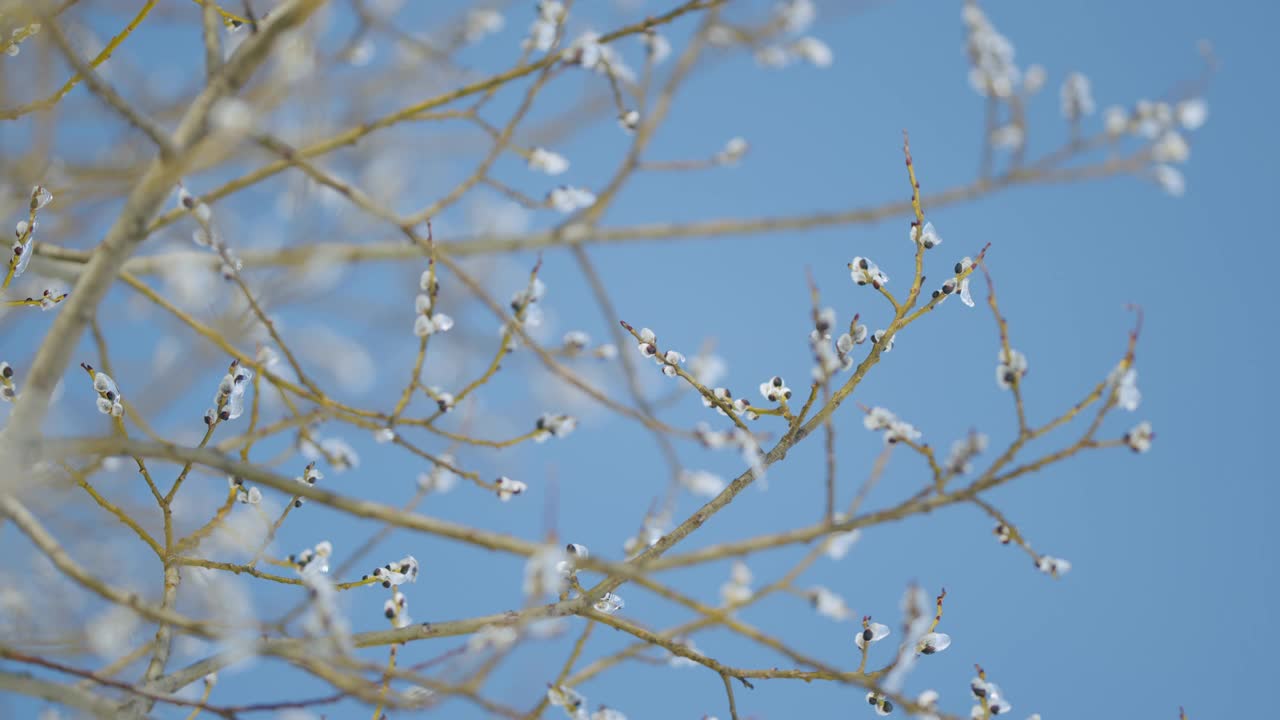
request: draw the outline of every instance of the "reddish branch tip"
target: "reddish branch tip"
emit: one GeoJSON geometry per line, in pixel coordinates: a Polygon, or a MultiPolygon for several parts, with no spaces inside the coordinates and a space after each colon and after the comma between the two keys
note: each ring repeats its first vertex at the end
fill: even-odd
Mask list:
{"type": "Polygon", "coordinates": [[[1126,308],[1136,313],[1137,318],[1135,326],[1130,335],[1133,340],[1136,340],[1140,333],[1142,328],[1144,317],[1144,309],[1139,305],[1134,303],[1126,304],[1126,308]]]}
{"type": "Polygon", "coordinates": [[[634,328],[630,324],[623,320],[619,320],[620,325],[630,332],[634,332],[634,328]]]}

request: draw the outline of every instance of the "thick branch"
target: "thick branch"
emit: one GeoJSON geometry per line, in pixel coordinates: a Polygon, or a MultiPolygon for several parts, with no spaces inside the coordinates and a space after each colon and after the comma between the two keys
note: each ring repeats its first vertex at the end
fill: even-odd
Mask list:
{"type": "MultiPolygon", "coordinates": [[[[170,194],[196,147],[209,134],[209,115],[216,102],[241,88],[266,57],[276,40],[288,29],[300,23],[321,5],[323,0],[292,0],[274,13],[257,34],[245,41],[189,107],[172,139],[177,154],[171,158],[160,157],[153,161],[131,192],[121,213],[89,260],[70,296],[45,337],[31,365],[25,389],[16,403],[0,444],[0,451],[11,457],[38,434],[47,412],[50,395],[71,359],[82,334],[94,316],[97,308],[127,260],[145,237],[147,224],[170,194]]],[[[0,494],[16,483],[16,478],[0,477],[0,494]]]]}

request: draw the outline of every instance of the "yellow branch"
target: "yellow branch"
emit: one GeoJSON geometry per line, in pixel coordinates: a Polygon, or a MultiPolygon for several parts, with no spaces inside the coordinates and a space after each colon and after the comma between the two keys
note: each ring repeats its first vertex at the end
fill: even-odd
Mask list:
{"type": "MultiPolygon", "coordinates": [[[[57,92],[44,99],[6,111],[0,111],[0,119],[11,120],[22,116],[34,111],[47,109],[53,107],[83,79],[81,74],[77,73],[72,75],[57,92]]],[[[130,23],[108,43],[104,49],[89,63],[90,68],[97,68],[108,59],[123,41],[137,28],[150,12],[155,4],[155,0],[148,0],[130,23]]]]}

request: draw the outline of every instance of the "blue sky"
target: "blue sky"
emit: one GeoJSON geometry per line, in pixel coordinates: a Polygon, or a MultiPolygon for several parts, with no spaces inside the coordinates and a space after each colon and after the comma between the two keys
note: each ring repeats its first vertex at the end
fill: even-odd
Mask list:
{"type": "MultiPolygon", "coordinates": [[[[1156,427],[1156,446],[1141,457],[1120,449],[1086,455],[988,494],[1039,550],[1071,560],[1074,570],[1057,582],[1036,572],[1024,554],[994,542],[988,518],[963,506],[869,530],[844,561],[821,560],[800,582],[830,586],[856,610],[897,627],[897,604],[907,582],[949,591],[944,629],[955,645],[920,665],[906,690],[938,689],[947,711],[965,714],[973,662],[984,665],[1014,703],[1014,716],[1174,718],[1181,704],[1192,718],[1259,716],[1271,708],[1264,692],[1277,634],[1265,620],[1277,582],[1274,466],[1266,453],[1277,395],[1269,274],[1278,259],[1266,216],[1276,168],[1269,31],[1280,18],[1271,3],[1119,2],[1032,3],[992,0],[982,6],[1017,49],[1019,64],[1044,64],[1050,82],[1029,108],[1032,158],[1057,147],[1066,136],[1056,89],[1069,70],[1089,75],[1098,108],[1159,96],[1200,71],[1196,42],[1210,40],[1222,65],[1208,89],[1209,123],[1193,135],[1185,198],[1173,198],[1137,177],[1009,189],[965,205],[925,210],[947,242],[929,256],[935,275],[985,244],[1013,344],[1030,358],[1025,389],[1031,421],[1048,419],[1082,395],[1120,358],[1137,302],[1146,317],[1137,357],[1144,402],[1136,414],[1113,414],[1102,434],[1114,438],[1143,418],[1156,427]]],[[[762,70],[743,55],[724,56],[686,85],[650,159],[702,158],[740,134],[752,148],[739,168],[638,177],[606,216],[605,225],[796,214],[872,205],[907,197],[899,143],[907,128],[925,193],[968,182],[978,169],[983,102],[967,86],[958,3],[876,2],[851,10],[826,2],[813,32],[835,51],[833,67],[762,70]]],[[[853,255],[869,255],[903,288],[911,270],[905,218],[875,224],[769,235],[603,247],[590,251],[622,317],[691,355],[709,337],[729,365],[728,385],[743,395],[775,372],[799,384],[808,371],[806,267],[843,320],[857,310],[874,327],[889,314],[869,293],[850,284],[845,265],[853,255]]],[[[570,438],[492,456],[462,452],[468,466],[525,477],[531,493],[508,506],[463,488],[425,504],[426,513],[534,538],[543,534],[548,483],[557,484],[557,534],[614,559],[667,479],[650,436],[626,421],[589,412],[570,438]]],[[[952,300],[903,336],[852,399],[886,407],[916,424],[939,449],[976,427],[1001,447],[1015,428],[1010,400],[991,380],[998,338],[979,282],[973,311],[952,300]]],[[[366,564],[411,552],[424,562],[424,577],[410,592],[416,620],[439,620],[518,606],[521,562],[434,539],[396,533],[366,564]]],[[[402,383],[413,349],[401,318],[420,265],[366,266],[344,286],[377,307],[371,318],[336,303],[282,310],[291,328],[321,321],[371,347],[384,374],[357,402],[378,403],[402,383]]],[[[771,472],[768,492],[749,491],[688,541],[689,548],[814,522],[821,509],[822,448],[816,437],[771,472]]],[[[727,716],[720,679],[705,669],[631,664],[580,687],[592,702],[617,706],[633,718],[727,716]]],[[[873,716],[855,688],[774,680],[737,693],[743,718],[873,716]]],[[[857,663],[851,628],[818,617],[797,597],[777,597],[743,612],[744,619],[833,664],[857,663]]],[[[557,332],[579,327],[602,339],[609,332],[568,252],[554,250],[543,257],[549,320],[557,332]]],[[[381,452],[362,436],[363,467],[335,479],[334,489],[391,503],[403,503],[421,466],[412,456],[381,452]]],[[[517,654],[490,684],[499,700],[525,707],[567,655],[574,633],[517,654]]],[[[482,402],[517,428],[549,407],[544,378],[527,359],[514,359],[482,402]]],[[[608,119],[553,147],[574,163],[566,181],[598,188],[624,150],[619,129],[608,119]]],[[[850,402],[837,413],[841,502],[848,502],[880,447],[850,402]]],[[[373,530],[310,505],[281,532],[285,552],[329,537],[341,553],[373,530]]],[[[317,683],[272,664],[226,678],[212,699],[225,704],[276,692],[287,679],[290,697],[322,691],[317,683]]],[[[899,452],[868,505],[879,508],[913,492],[927,472],[918,459],[899,452]]],[[[507,30],[472,50],[477,67],[503,68],[532,13],[523,6],[509,14],[507,30]]],[[[753,668],[786,662],[715,630],[696,640],[707,654],[753,668]]],[[[686,616],[656,597],[624,585],[627,615],[661,628],[686,616]]],[[[723,563],[669,577],[687,592],[712,601],[729,568],[723,563]]],[[[243,203],[227,202],[239,226],[283,234],[280,221],[251,193],[243,203]]],[[[141,33],[121,54],[136,59],[172,50],[181,63],[198,63],[197,50],[141,33]]],[[[381,593],[370,590],[349,600],[357,628],[381,628],[381,593]]],[[[583,89],[577,76],[560,79],[532,118],[549,118],[583,89]]],[[[467,170],[455,158],[414,168],[430,192],[467,170]]],[[[799,556],[794,548],[751,558],[756,577],[769,582],[799,556]]],[[[737,460],[682,446],[684,463],[731,474],[737,460]]],[[[22,321],[6,351],[25,358],[45,321],[22,321]]],[[[665,417],[684,426],[708,417],[687,392],[665,417]]],[[[587,662],[625,644],[625,638],[601,627],[586,648],[587,662]]],[[[498,275],[512,292],[534,256],[515,255],[498,275]]],[[[499,172],[531,191],[546,185],[509,159],[499,172]]],[[[490,333],[491,318],[459,309],[459,332],[490,333]]],[[[119,331],[145,349],[155,344],[155,329],[136,322],[119,331]]],[[[405,662],[426,659],[452,646],[424,643],[403,649],[405,662]]],[[[258,597],[259,608],[293,601],[292,593],[272,590],[258,597]]],[[[648,390],[663,396],[672,385],[646,365],[648,390]]],[[[583,12],[604,28],[629,14],[583,12]]],[[[461,210],[441,219],[443,231],[466,228],[461,210]]],[[[447,717],[478,717],[472,707],[453,703],[447,717]]],[[[427,22],[421,5],[402,14],[406,24],[427,22]]],[[[427,370],[432,379],[456,380],[447,367],[427,370]]],[[[698,507],[686,495],[678,519],[698,507]]],[[[650,1],[639,5],[652,14],[668,6],[650,1]]],[[[24,714],[28,703],[0,700],[24,714]]],[[[556,221],[544,211],[534,227],[556,221]]]]}

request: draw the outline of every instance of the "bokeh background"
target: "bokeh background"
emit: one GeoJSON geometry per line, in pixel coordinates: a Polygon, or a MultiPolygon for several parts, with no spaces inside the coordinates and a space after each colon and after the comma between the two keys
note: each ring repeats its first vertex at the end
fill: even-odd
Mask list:
{"type": "MultiPolygon", "coordinates": [[[[1143,418],[1155,425],[1156,446],[1141,457],[1120,449],[1085,455],[988,494],[1040,551],[1069,559],[1074,569],[1058,581],[1037,573],[1025,554],[995,542],[987,516],[970,506],[870,529],[843,561],[821,560],[800,581],[840,592],[854,610],[897,627],[898,602],[908,582],[948,593],[944,625],[953,647],[919,664],[906,690],[938,689],[944,710],[966,714],[972,663],[982,663],[1014,704],[1014,716],[1175,718],[1181,704],[1191,718],[1266,717],[1276,634],[1267,617],[1277,585],[1276,476],[1269,448],[1277,396],[1270,275],[1278,257],[1268,217],[1275,181],[1273,2],[1114,2],[1032,3],[992,0],[982,7],[1017,48],[1019,64],[1042,63],[1050,81],[1028,106],[1030,158],[1056,149],[1068,137],[1056,90],[1070,70],[1088,75],[1099,108],[1163,96],[1203,72],[1197,42],[1210,41],[1221,66],[1208,85],[1209,122],[1192,136],[1185,197],[1170,197],[1151,181],[1133,176],[1005,189],[969,203],[925,210],[946,241],[928,256],[935,275],[984,246],[1015,346],[1030,358],[1025,391],[1031,421],[1044,421],[1078,399],[1118,362],[1138,302],[1146,313],[1138,354],[1142,407],[1109,418],[1102,435],[1115,438],[1143,418]]],[[[738,167],[636,176],[604,218],[604,226],[789,215],[876,205],[906,198],[900,133],[907,128],[925,193],[972,181],[980,160],[984,102],[967,85],[959,2],[819,2],[820,20],[809,32],[833,48],[834,65],[762,69],[743,51],[713,51],[683,90],[648,159],[705,158],[739,135],[751,148],[738,167]]],[[[860,311],[874,329],[890,316],[883,302],[849,282],[845,263],[868,254],[902,287],[911,269],[905,217],[876,224],[795,232],[590,247],[620,316],[691,356],[709,341],[728,366],[725,383],[742,396],[775,372],[800,387],[809,370],[807,268],[843,320],[860,311]]],[[[524,431],[541,411],[571,410],[582,422],[570,438],[493,453],[458,450],[465,467],[527,480],[531,491],[508,505],[465,485],[424,502],[422,512],[531,538],[553,532],[615,559],[669,479],[656,444],[644,430],[566,391],[527,356],[516,356],[468,412],[473,433],[498,438],[524,431]]],[[[387,407],[406,379],[415,349],[410,308],[421,261],[364,264],[348,273],[248,272],[319,375],[355,405],[387,407]]],[[[1011,401],[992,381],[998,337],[979,282],[975,310],[952,301],[902,335],[852,399],[893,409],[941,449],[976,427],[1001,447],[1016,429],[1011,401]]],[[[109,295],[103,320],[121,386],[155,407],[154,424],[190,439],[226,360],[121,288],[109,295]]],[[[529,172],[517,156],[500,160],[497,176],[537,196],[561,180],[598,189],[627,147],[607,102],[602,78],[569,72],[538,99],[523,139],[564,153],[572,167],[556,180],[529,172]]],[[[403,125],[324,162],[402,211],[419,208],[463,178],[488,141],[466,128],[403,125]]],[[[411,552],[423,563],[423,577],[407,590],[415,620],[445,620],[521,606],[521,559],[395,531],[356,572],[411,552]]],[[[392,240],[396,235],[287,173],[213,207],[233,247],[392,240]]],[[[172,1],[118,51],[106,72],[140,103],[158,108],[189,91],[201,64],[196,5],[172,1]]],[[[822,510],[822,442],[814,438],[690,538],[685,549],[815,522],[822,510]]],[[[636,718],[728,717],[720,679],[707,670],[632,662],[578,689],[636,718]]],[[[50,157],[109,159],[124,130],[78,88],[50,126],[30,119],[0,125],[0,152],[17,159],[38,143],[50,157]]],[[[331,94],[270,116],[282,135],[312,123],[318,131],[433,95],[457,79],[438,73],[406,74],[396,95],[348,96],[359,69],[325,75],[331,94]]],[[[434,346],[425,376],[447,387],[473,374],[497,338],[496,323],[445,274],[442,305],[459,326],[434,346]]],[[[361,451],[359,468],[327,475],[328,488],[396,505],[410,497],[423,462],[349,428],[324,427],[361,451]]],[[[855,665],[854,627],[817,616],[800,597],[775,596],[743,612],[743,618],[834,664],[855,665]]],[[[854,717],[871,712],[857,688],[774,680],[736,694],[743,718],[854,717]]],[[[543,253],[545,338],[578,328],[603,341],[611,332],[569,252],[543,253]]],[[[482,188],[435,222],[437,238],[553,227],[555,211],[522,211],[482,188]]],[[[580,620],[564,636],[520,649],[488,683],[496,700],[529,707],[568,653],[580,620]]],[[[322,683],[267,660],[224,671],[213,702],[321,695],[322,683]]],[[[278,540],[281,555],[331,539],[337,560],[377,528],[310,504],[289,518],[278,540]]],[[[836,414],[841,503],[847,503],[882,446],[851,401],[836,414]]],[[[505,28],[459,56],[476,74],[507,68],[534,13],[531,4],[511,4],[505,28]]],[[[118,206],[109,178],[69,192],[82,230],[65,244],[92,248],[118,206]]],[[[223,316],[221,280],[176,271],[153,282],[206,318],[223,316]]],[[[0,355],[19,366],[30,357],[52,316],[9,312],[3,319],[0,355]]],[[[918,458],[899,452],[867,504],[873,510],[913,493],[928,475],[918,458]]],[[[671,4],[579,2],[569,30],[608,29],[671,4]]],[[[518,290],[537,256],[519,253],[468,260],[500,298],[518,290]]],[[[53,430],[76,435],[106,430],[78,381],[63,390],[53,430]]],[[[724,631],[696,636],[706,654],[752,668],[788,663],[724,631]]],[[[45,70],[34,46],[0,64],[8,98],[63,73],[45,70]]],[[[407,1],[394,15],[398,28],[425,35],[469,5],[407,1]]],[[[120,581],[154,586],[160,571],[124,543],[98,553],[120,581]]],[[[627,585],[625,614],[658,628],[687,619],[685,611],[627,585]]],[[[711,602],[730,570],[724,562],[662,577],[711,602]]],[[[352,591],[343,597],[356,629],[383,628],[381,588],[352,591]]],[[[106,39],[129,13],[123,3],[84,3],[72,17],[106,39]]],[[[301,597],[300,589],[244,585],[252,612],[273,617],[301,597]]],[[[23,541],[5,526],[1,567],[12,584],[32,570],[23,541]]],[[[772,581],[804,551],[796,547],[749,558],[758,582],[772,581]]],[[[738,457],[680,445],[684,464],[733,476],[738,457]]],[[[677,394],[662,417],[679,426],[712,419],[690,391],[677,394]]],[[[619,369],[606,361],[576,360],[581,375],[627,399],[619,369]]],[[[196,516],[222,498],[223,478],[197,474],[189,509],[196,516]]],[[[83,553],[95,542],[76,522],[99,515],[66,506],[56,524],[83,553]]],[[[322,36],[330,53],[351,29],[347,4],[335,1],[322,36]]],[[[146,254],[187,248],[191,228],[181,222],[146,243],[146,254]]],[[[584,652],[586,662],[625,645],[627,637],[599,627],[584,652]]],[[[448,639],[403,647],[402,663],[427,659],[458,644],[448,639]]],[[[676,384],[644,363],[644,386],[652,398],[670,398],[676,384]]],[[[375,32],[371,67],[398,62],[393,40],[375,32]]],[[[0,716],[32,718],[43,705],[0,697],[0,716]]],[[[504,120],[523,84],[497,95],[490,118],[504,120]]],[[[768,4],[730,2],[729,17],[760,18],[768,4]]],[[[125,497],[137,477],[123,469],[102,482],[125,497]]],[[[235,175],[216,171],[187,178],[196,192],[235,175]]],[[[480,717],[476,707],[450,701],[440,717],[480,717]]],[[[694,22],[685,18],[668,32],[678,53],[694,22]]],[[[326,708],[328,718],[364,715],[353,703],[326,708]]],[[[181,645],[175,668],[211,649],[181,645]]],[[[628,38],[618,48],[638,66],[642,45],[628,38]]],[[[1034,448],[1069,444],[1077,425],[1034,448]]],[[[679,499],[677,521],[698,507],[688,494],[679,499]]],[[[158,718],[186,714],[160,705],[158,718]]]]}

